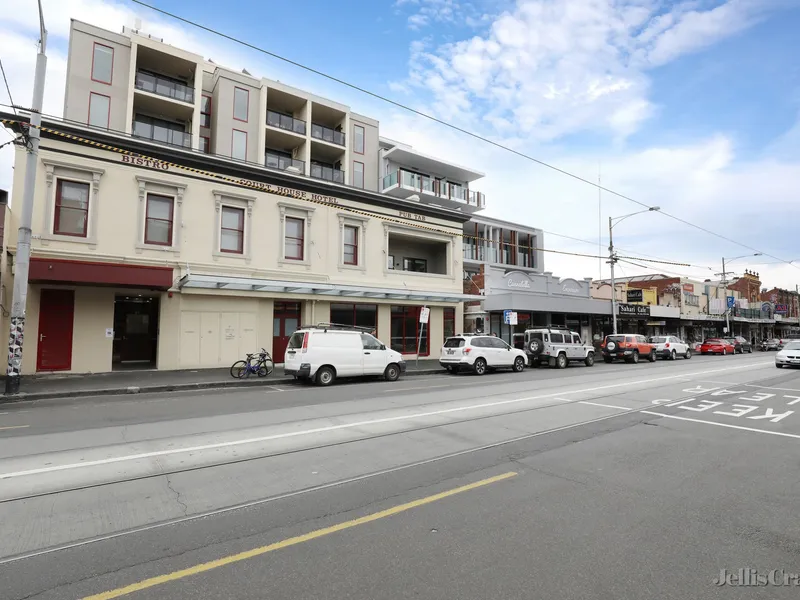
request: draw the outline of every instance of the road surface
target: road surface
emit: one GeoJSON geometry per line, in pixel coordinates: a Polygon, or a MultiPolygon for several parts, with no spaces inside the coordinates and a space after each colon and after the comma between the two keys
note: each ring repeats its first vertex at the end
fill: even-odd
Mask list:
{"type": "Polygon", "coordinates": [[[3,406],[0,410],[0,595],[3,599],[124,598],[139,599],[394,598],[796,598],[800,590],[800,526],[795,515],[800,485],[795,474],[800,436],[800,371],[775,369],[772,353],[635,364],[620,364],[499,374],[408,378],[395,383],[367,382],[325,388],[291,386],[272,389],[71,400],[3,406]]]}

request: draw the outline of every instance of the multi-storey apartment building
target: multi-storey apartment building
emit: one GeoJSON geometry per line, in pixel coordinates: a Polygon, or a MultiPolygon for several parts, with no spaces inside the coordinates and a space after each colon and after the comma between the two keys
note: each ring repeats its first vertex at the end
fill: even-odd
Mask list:
{"type": "MultiPolygon", "coordinates": [[[[379,174],[386,149],[379,141],[377,121],[354,114],[348,107],[277,83],[232,71],[132,30],[120,35],[73,20],[70,43],[64,120],[45,119],[37,173],[23,371],[100,372],[130,366],[170,369],[225,366],[263,346],[281,363],[289,337],[301,323],[332,322],[370,327],[388,345],[406,354],[436,357],[444,339],[462,320],[463,227],[482,195],[449,191],[450,197],[406,197],[383,185],[379,174]],[[419,323],[423,305],[431,308],[428,324],[419,323]]],[[[413,164],[433,174],[446,163],[416,154],[407,147],[395,156],[397,165],[413,164]]],[[[12,206],[20,206],[25,172],[24,150],[17,149],[12,206]]],[[[13,275],[17,222],[13,213],[6,232],[9,266],[4,278],[13,275]]],[[[445,172],[443,180],[455,185],[455,173],[445,172]]]]}

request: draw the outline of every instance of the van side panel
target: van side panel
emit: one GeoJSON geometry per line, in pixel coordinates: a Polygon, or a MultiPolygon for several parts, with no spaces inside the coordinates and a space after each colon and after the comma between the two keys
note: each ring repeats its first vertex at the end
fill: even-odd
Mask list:
{"type": "Polygon", "coordinates": [[[359,332],[326,331],[313,331],[310,339],[309,346],[310,361],[312,365],[312,371],[316,371],[321,365],[331,365],[336,369],[337,375],[341,377],[360,376],[364,374],[363,365],[363,348],[359,332]]]}

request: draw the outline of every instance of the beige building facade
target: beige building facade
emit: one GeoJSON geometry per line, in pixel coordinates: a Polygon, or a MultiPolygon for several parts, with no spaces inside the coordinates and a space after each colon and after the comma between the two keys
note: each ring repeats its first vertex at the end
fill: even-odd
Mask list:
{"type": "MultiPolygon", "coordinates": [[[[333,322],[372,328],[384,343],[410,357],[421,356],[437,357],[445,336],[452,334],[462,319],[462,227],[468,215],[341,186],[332,186],[295,173],[277,174],[264,168],[244,168],[237,162],[67,124],[45,122],[37,175],[23,372],[102,372],[120,368],[182,369],[223,367],[264,346],[280,364],[290,335],[302,324],[333,322]],[[420,308],[431,307],[429,324],[419,324],[420,308]],[[56,132],[78,136],[70,140],[56,132]]],[[[10,258],[3,279],[11,290],[18,221],[12,211],[7,224],[6,248],[10,258]]],[[[25,171],[24,150],[17,149],[12,205],[20,206],[25,171]]]]}

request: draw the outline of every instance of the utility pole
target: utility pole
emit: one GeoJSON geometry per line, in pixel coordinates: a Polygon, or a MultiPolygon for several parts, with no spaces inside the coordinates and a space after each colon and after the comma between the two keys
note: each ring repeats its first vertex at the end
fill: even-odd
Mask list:
{"type": "Polygon", "coordinates": [[[726,322],[726,335],[730,336],[730,328],[729,315],[730,309],[727,304],[728,300],[727,291],[728,291],[727,284],[728,284],[726,274],[725,258],[723,256],[722,261],[722,272],[724,295],[725,308],[726,322]]]}
{"type": "Polygon", "coordinates": [[[47,32],[44,22],[41,0],[38,3],[40,26],[40,40],[36,63],[33,96],[31,107],[30,125],[28,129],[28,143],[20,223],[18,231],[17,252],[15,259],[15,272],[10,327],[7,372],[5,387],[5,394],[15,394],[19,392],[22,359],[31,244],[31,229],[40,137],[41,116],[45,84],[47,59],[46,54],[47,32]]]}
{"type": "Polygon", "coordinates": [[[612,294],[612,320],[613,334],[617,335],[617,308],[616,293],[614,269],[616,258],[613,243],[613,227],[612,218],[609,216],[609,258],[611,282],[612,294]]]}

